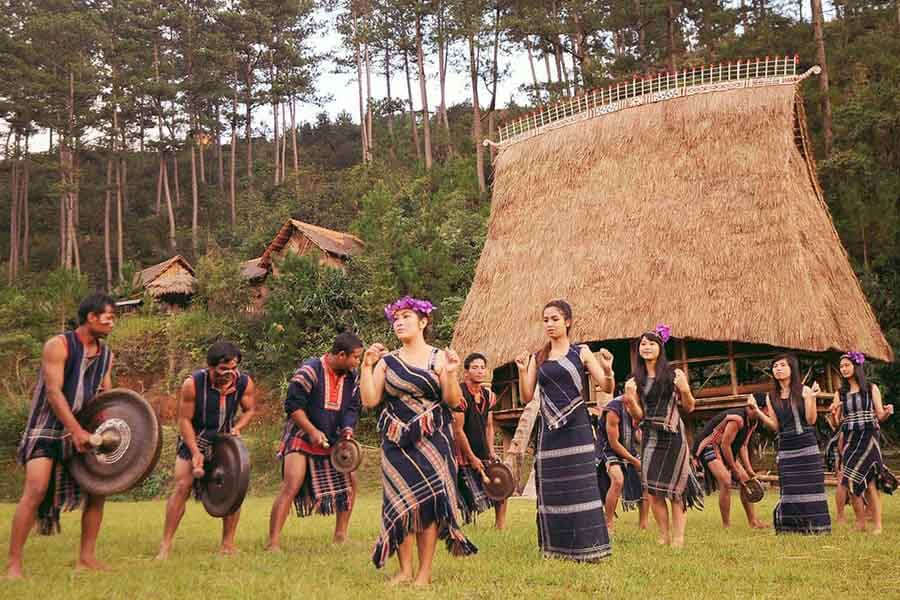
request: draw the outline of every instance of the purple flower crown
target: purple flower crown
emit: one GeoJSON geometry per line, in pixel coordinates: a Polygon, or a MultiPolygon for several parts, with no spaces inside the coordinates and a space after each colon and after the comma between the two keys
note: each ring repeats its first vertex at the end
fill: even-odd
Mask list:
{"type": "Polygon", "coordinates": [[[395,313],[401,310],[411,310],[418,313],[426,315],[430,315],[435,308],[431,301],[419,299],[409,296],[404,296],[391,304],[384,306],[384,312],[385,316],[389,322],[393,322],[395,313]]]}
{"type": "Polygon", "coordinates": [[[844,355],[854,363],[858,365],[862,365],[865,361],[865,357],[862,352],[854,351],[849,351],[844,355]]]}
{"type": "Polygon", "coordinates": [[[663,345],[667,343],[671,336],[671,328],[664,324],[658,324],[654,330],[655,333],[659,336],[663,343],[663,345]]]}

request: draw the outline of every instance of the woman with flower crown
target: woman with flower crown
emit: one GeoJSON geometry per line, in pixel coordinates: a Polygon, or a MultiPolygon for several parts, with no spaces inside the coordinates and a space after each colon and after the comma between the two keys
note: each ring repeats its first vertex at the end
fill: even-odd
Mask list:
{"type": "Polygon", "coordinates": [[[544,307],[542,318],[548,341],[544,348],[534,356],[524,353],[515,358],[518,369],[520,396],[524,404],[531,401],[539,383],[541,423],[535,456],[535,480],[537,495],[538,544],[544,558],[556,558],[585,562],[595,562],[609,555],[611,549],[602,500],[596,474],[596,454],[592,427],[585,401],[585,384],[588,374],[609,394],[614,388],[611,353],[601,348],[599,361],[586,345],[573,345],[569,339],[569,330],[572,324],[572,309],[564,300],[553,300],[544,307]]]}
{"type": "Polygon", "coordinates": [[[831,409],[834,421],[838,426],[838,450],[841,456],[841,472],[838,499],[849,490],[856,519],[856,529],[864,533],[866,526],[866,504],[870,509],[873,522],[873,534],[879,534],[882,530],[882,514],[879,490],[891,491],[882,479],[884,464],[879,441],[879,423],[894,413],[892,405],[884,406],[879,388],[875,385],[867,382],[863,366],[865,356],[859,352],[847,352],[840,357],[839,370],[841,377],[841,387],[835,394],[831,409]]]}
{"type": "Polygon", "coordinates": [[[457,467],[453,456],[452,419],[450,409],[460,405],[461,393],[456,377],[461,360],[453,350],[441,351],[425,343],[425,335],[434,307],[430,302],[406,296],[385,308],[385,315],[392,324],[393,332],[402,345],[400,349],[389,353],[381,343],[372,344],[365,353],[360,372],[360,394],[363,405],[370,408],[385,404],[377,425],[381,435],[383,504],[382,509],[382,528],[373,553],[373,563],[380,569],[395,552],[399,558],[400,572],[390,580],[395,584],[413,582],[417,585],[429,585],[431,578],[432,564],[438,539],[443,539],[454,556],[477,553],[477,548],[466,538],[461,529],[464,519],[456,485],[457,467]],[[412,558],[414,545],[418,548],[419,570],[414,579],[412,558]]]}
{"type": "Polygon", "coordinates": [[[670,328],[660,324],[655,330],[644,333],[639,340],[633,376],[625,383],[624,395],[626,400],[636,404],[643,440],[640,460],[642,484],[648,495],[651,509],[659,529],[658,544],[683,547],[688,507],[702,507],[703,491],[691,466],[690,451],[679,409],[688,413],[694,409],[695,403],[686,375],[667,361],[664,347],[670,336],[670,328]],[[671,504],[671,520],[667,501],[671,504]]]}

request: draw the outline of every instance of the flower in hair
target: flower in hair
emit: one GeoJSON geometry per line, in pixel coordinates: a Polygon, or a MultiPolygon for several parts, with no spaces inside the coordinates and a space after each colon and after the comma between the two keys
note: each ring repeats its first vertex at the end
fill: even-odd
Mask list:
{"type": "Polygon", "coordinates": [[[865,361],[865,355],[861,352],[855,351],[851,351],[847,353],[847,357],[854,363],[858,365],[862,365],[865,361]]]}
{"type": "Polygon", "coordinates": [[[656,326],[654,331],[660,338],[662,340],[663,344],[667,343],[671,335],[671,329],[668,325],[660,324],[656,326]]]}
{"type": "Polygon", "coordinates": [[[395,313],[401,310],[411,310],[418,313],[426,315],[430,315],[435,308],[431,301],[419,299],[409,296],[405,296],[392,303],[384,307],[384,313],[389,322],[393,322],[395,313]]]}

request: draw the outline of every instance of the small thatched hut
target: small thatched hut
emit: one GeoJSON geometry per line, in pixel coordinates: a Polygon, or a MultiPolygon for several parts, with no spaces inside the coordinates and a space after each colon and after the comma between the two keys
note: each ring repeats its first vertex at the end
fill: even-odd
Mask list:
{"type": "Polygon", "coordinates": [[[147,268],[135,274],[134,285],[142,287],[154,300],[169,307],[184,306],[188,304],[196,290],[197,282],[192,266],[179,254],[167,260],[147,268]]]}
{"type": "Polygon", "coordinates": [[[483,351],[494,366],[494,388],[500,399],[499,423],[511,428],[520,412],[513,359],[521,351],[535,351],[542,345],[541,307],[552,298],[567,298],[576,313],[572,337],[597,349],[601,344],[614,352],[616,377],[621,383],[631,370],[631,342],[641,333],[663,322],[673,329],[667,352],[688,374],[702,412],[743,402],[743,394],[768,388],[767,363],[778,349],[798,350],[804,374],[828,391],[835,382],[829,359],[837,352],[853,348],[879,360],[894,358],[843,249],[820,190],[806,134],[799,84],[809,73],[797,73],[795,58],[706,68],[596,91],[512,123],[501,130],[487,239],[470,290],[455,328],[453,346],[462,354],[483,351]]]}

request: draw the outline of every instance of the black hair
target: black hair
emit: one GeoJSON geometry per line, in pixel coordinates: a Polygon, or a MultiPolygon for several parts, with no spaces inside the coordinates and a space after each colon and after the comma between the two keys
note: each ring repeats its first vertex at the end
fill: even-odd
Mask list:
{"type": "Polygon", "coordinates": [[[675,369],[668,360],[665,351],[665,344],[659,334],[654,331],[648,331],[641,335],[634,349],[636,357],[634,361],[635,367],[633,375],[639,392],[642,394],[648,377],[646,363],[639,353],[640,340],[645,338],[650,341],[655,343],[659,346],[660,350],[656,363],[655,372],[655,384],[662,385],[667,394],[670,387],[674,390],[674,381],[675,369]]]}
{"type": "MultiPolygon", "coordinates": [[[[542,314],[549,308],[556,308],[562,315],[564,320],[570,322],[566,327],[566,334],[568,335],[571,328],[571,323],[573,316],[573,312],[570,304],[566,301],[562,299],[556,299],[549,302],[542,308],[542,314]]],[[[542,349],[538,353],[536,357],[536,365],[539,367],[548,359],[552,344],[548,341],[542,349]]]]}
{"type": "MultiPolygon", "coordinates": [[[[867,381],[863,365],[855,362],[850,356],[845,354],[841,356],[839,361],[846,359],[850,361],[854,369],[853,377],[855,377],[860,390],[870,392],[870,386],[867,381]]],[[[840,391],[843,397],[850,391],[850,383],[849,379],[845,378],[841,374],[841,384],[840,391]]],[[[837,370],[840,374],[840,369],[837,370]]]]}
{"type": "MultiPolygon", "coordinates": [[[[791,371],[789,382],[790,394],[789,401],[796,403],[802,398],[803,386],[800,376],[800,369],[798,360],[795,354],[788,352],[776,355],[772,360],[770,365],[773,369],[775,364],[783,359],[787,362],[791,371]]],[[[774,373],[773,371],[774,393],[773,402],[777,401],[781,401],[781,385],[779,381],[774,378],[774,373]]]]}
{"type": "Polygon", "coordinates": [[[364,345],[361,339],[353,333],[345,331],[338,334],[335,338],[331,347],[330,353],[333,355],[344,353],[348,355],[358,348],[362,348],[364,345]]]}
{"type": "Polygon", "coordinates": [[[207,365],[210,367],[215,367],[224,362],[228,362],[234,359],[240,364],[242,357],[241,352],[237,346],[231,342],[225,340],[221,340],[212,344],[209,348],[207,354],[207,365]]]}
{"type": "Polygon", "coordinates": [[[465,370],[468,370],[473,362],[480,359],[487,365],[487,361],[486,357],[482,354],[478,352],[474,352],[465,357],[463,365],[465,370]]]}
{"type": "Polygon", "coordinates": [[[101,292],[97,292],[88,296],[81,300],[78,310],[78,324],[83,325],[86,323],[90,314],[100,315],[105,311],[107,307],[112,307],[115,311],[115,300],[107,294],[101,292]]]}

